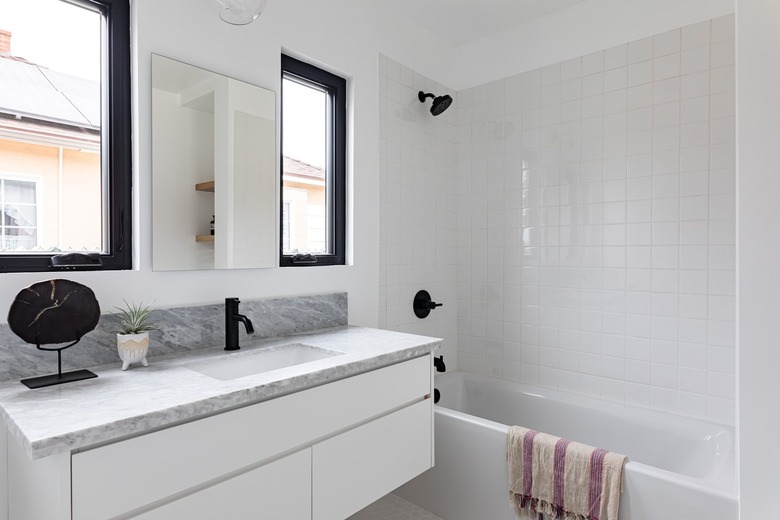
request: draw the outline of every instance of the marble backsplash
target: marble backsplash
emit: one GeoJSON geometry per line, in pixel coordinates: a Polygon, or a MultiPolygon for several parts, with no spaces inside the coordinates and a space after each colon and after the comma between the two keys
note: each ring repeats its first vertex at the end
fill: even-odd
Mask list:
{"type": "MultiPolygon", "coordinates": [[[[285,297],[254,300],[242,300],[239,311],[252,321],[255,331],[252,340],[314,331],[348,325],[347,293],[285,297]]],[[[154,309],[152,317],[158,328],[150,333],[149,359],[162,355],[222,345],[225,341],[224,301],[215,304],[154,309]]],[[[0,324],[0,382],[57,372],[57,352],[43,352],[26,343],[12,332],[7,324],[0,324]]],[[[63,371],[113,363],[121,364],[116,349],[117,319],[111,314],[103,314],[96,329],[84,336],[79,344],[63,352],[63,371]]],[[[250,337],[246,333],[243,325],[239,323],[239,342],[247,341],[250,337]]],[[[107,313],[112,309],[102,309],[107,313]]]]}

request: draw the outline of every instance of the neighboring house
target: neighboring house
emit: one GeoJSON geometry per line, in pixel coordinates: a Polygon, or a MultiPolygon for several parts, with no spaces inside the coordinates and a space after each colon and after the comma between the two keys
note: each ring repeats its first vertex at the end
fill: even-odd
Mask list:
{"type": "Polygon", "coordinates": [[[326,251],[326,206],[326,177],[323,169],[285,156],[283,162],[283,170],[284,188],[282,200],[282,246],[285,252],[301,251],[310,252],[321,252],[326,251]]]}
{"type": "Polygon", "coordinates": [[[11,54],[11,33],[0,31],[0,119],[0,210],[2,214],[0,225],[0,251],[27,250],[102,250],[102,231],[100,140],[100,83],[72,76],[43,67],[11,54]]]}

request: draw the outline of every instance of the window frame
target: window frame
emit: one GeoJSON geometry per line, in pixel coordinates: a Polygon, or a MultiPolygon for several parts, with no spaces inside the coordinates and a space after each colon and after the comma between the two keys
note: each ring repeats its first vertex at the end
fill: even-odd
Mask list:
{"type": "MultiPolygon", "coordinates": [[[[328,243],[332,245],[332,254],[314,255],[316,262],[312,262],[310,255],[292,254],[284,254],[282,226],[284,198],[284,178],[283,129],[284,121],[283,102],[280,108],[280,185],[279,263],[280,267],[346,265],[346,120],[347,116],[346,109],[347,88],[346,79],[288,55],[281,54],[281,86],[285,76],[294,76],[302,82],[315,85],[323,89],[329,97],[330,107],[328,132],[329,144],[327,152],[328,160],[326,167],[327,220],[329,224],[327,232],[328,243]]],[[[282,86],[280,96],[283,101],[284,91],[282,86]]]]}
{"type": "MultiPolygon", "coordinates": [[[[128,0],[61,0],[78,7],[89,9],[99,13],[103,21],[105,32],[102,42],[103,66],[101,81],[101,173],[103,185],[103,221],[105,252],[100,252],[101,266],[78,267],[79,270],[124,270],[132,268],[132,162],[130,20],[129,4],[128,0]]],[[[54,267],[50,265],[52,256],[70,252],[62,252],[31,254],[0,254],[0,272],[39,272],[73,270],[73,267],[54,267]]]]}

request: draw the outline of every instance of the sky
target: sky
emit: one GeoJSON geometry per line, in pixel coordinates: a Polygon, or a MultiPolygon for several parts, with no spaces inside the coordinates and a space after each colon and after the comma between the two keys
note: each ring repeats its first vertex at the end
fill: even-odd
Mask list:
{"type": "Polygon", "coordinates": [[[101,19],[98,14],[59,0],[0,0],[0,29],[11,31],[11,54],[48,68],[76,76],[96,81],[100,81],[100,29],[101,19]]]}
{"type": "Polygon", "coordinates": [[[325,93],[286,79],[283,84],[284,93],[283,100],[284,123],[283,128],[283,154],[287,156],[321,168],[325,166],[326,158],[325,152],[326,144],[326,138],[325,134],[327,98],[325,93]]]}

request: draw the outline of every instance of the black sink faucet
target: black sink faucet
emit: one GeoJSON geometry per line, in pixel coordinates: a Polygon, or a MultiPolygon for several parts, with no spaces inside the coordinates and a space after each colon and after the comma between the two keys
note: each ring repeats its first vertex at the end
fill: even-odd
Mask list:
{"type": "Polygon", "coordinates": [[[254,329],[251,320],[244,315],[238,314],[238,308],[240,302],[238,298],[225,298],[225,317],[226,343],[225,350],[236,350],[240,349],[238,338],[238,322],[243,322],[245,326],[247,334],[254,334],[254,329]]]}

